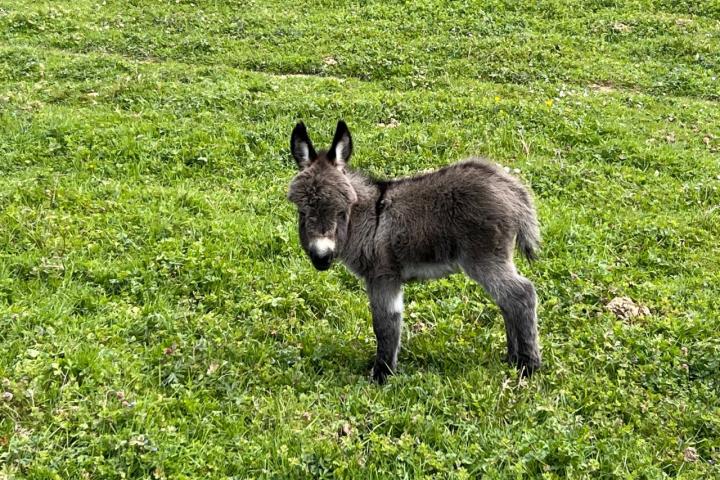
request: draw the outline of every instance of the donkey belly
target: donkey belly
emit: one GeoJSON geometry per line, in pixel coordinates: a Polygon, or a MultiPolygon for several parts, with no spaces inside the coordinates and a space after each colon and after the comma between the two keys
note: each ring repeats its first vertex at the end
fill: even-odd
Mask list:
{"type": "Polygon", "coordinates": [[[460,271],[459,267],[457,263],[416,263],[407,265],[402,268],[402,278],[404,281],[415,280],[424,280],[441,278],[460,271]]]}

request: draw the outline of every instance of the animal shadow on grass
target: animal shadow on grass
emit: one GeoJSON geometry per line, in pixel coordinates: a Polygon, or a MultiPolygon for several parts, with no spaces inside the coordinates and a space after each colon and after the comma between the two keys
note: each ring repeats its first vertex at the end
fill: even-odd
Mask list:
{"type": "MultiPolygon", "coordinates": [[[[502,321],[496,308],[491,307],[472,319],[465,320],[462,327],[465,331],[466,341],[461,343],[455,341],[460,332],[456,331],[454,326],[443,325],[442,320],[436,325],[427,326],[422,318],[412,319],[406,323],[403,338],[404,347],[400,355],[403,362],[396,373],[400,376],[423,372],[433,373],[443,377],[454,377],[461,376],[471,371],[484,370],[492,370],[497,366],[508,368],[504,343],[501,339],[492,340],[491,329],[498,329],[497,334],[502,330],[502,321]]],[[[320,375],[331,374],[340,377],[347,375],[353,376],[370,377],[375,360],[372,350],[367,343],[359,341],[325,343],[318,339],[313,351],[308,353],[314,372],[320,375]]]]}
{"type": "Polygon", "coordinates": [[[469,371],[488,368],[495,364],[505,366],[506,355],[504,341],[494,346],[491,337],[491,329],[502,329],[498,322],[499,312],[494,308],[489,308],[473,319],[463,320],[466,342],[457,342],[457,335],[462,333],[455,331],[453,326],[443,326],[441,322],[433,326],[425,326],[421,318],[408,321],[406,325],[407,333],[404,337],[404,348],[400,354],[405,366],[397,373],[402,374],[403,370],[410,372],[414,370],[435,372],[439,375],[451,377],[464,374],[469,371]]]}
{"type": "Polygon", "coordinates": [[[331,376],[341,380],[341,383],[357,383],[357,376],[368,376],[374,360],[371,347],[358,340],[350,342],[332,342],[318,338],[317,340],[305,344],[301,355],[314,374],[321,376],[331,376]]]}

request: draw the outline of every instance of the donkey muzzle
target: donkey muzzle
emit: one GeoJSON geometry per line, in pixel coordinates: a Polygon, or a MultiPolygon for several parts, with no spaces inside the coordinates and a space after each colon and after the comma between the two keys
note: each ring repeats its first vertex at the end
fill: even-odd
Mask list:
{"type": "Polygon", "coordinates": [[[320,237],[322,238],[313,239],[310,243],[308,251],[311,261],[316,269],[322,271],[329,269],[334,258],[335,241],[326,237],[320,237]]]}
{"type": "Polygon", "coordinates": [[[333,260],[333,256],[332,254],[325,256],[321,257],[311,254],[310,253],[310,258],[314,267],[320,271],[324,271],[329,269],[331,265],[333,260]]]}

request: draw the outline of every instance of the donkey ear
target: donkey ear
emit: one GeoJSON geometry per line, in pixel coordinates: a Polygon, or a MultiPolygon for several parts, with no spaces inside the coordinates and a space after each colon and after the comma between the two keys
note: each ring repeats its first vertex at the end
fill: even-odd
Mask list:
{"type": "Polygon", "coordinates": [[[306,126],[300,121],[295,127],[291,135],[290,147],[292,154],[298,165],[302,169],[308,166],[317,158],[317,154],[307,133],[306,126]]]}
{"type": "Polygon", "coordinates": [[[344,167],[348,162],[353,150],[352,139],[348,127],[344,121],[340,120],[338,123],[332,144],[327,154],[328,159],[337,167],[340,168],[344,167]]]}

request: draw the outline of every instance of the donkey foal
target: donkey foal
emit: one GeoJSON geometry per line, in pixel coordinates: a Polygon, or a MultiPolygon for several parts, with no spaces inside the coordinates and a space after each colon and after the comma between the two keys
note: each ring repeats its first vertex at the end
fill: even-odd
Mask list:
{"type": "Polygon", "coordinates": [[[316,269],[327,270],[336,257],[365,281],[372,311],[373,327],[377,340],[377,353],[372,373],[374,379],[381,384],[395,370],[400,343],[403,305],[402,284],[409,281],[437,278],[462,270],[483,287],[499,306],[504,318],[507,340],[507,360],[518,367],[523,375],[530,375],[541,365],[536,316],[536,296],[533,284],[518,273],[512,259],[515,245],[529,259],[535,258],[540,238],[536,216],[531,197],[521,183],[493,164],[480,159],[471,159],[442,168],[434,172],[413,177],[380,181],[346,167],[353,148],[350,132],[344,122],[339,121],[330,150],[316,152],[302,122],[295,127],[291,136],[291,150],[300,170],[291,182],[288,197],[297,207],[299,214],[299,235],[301,243],[316,269]]]}

